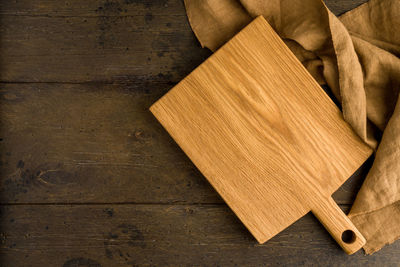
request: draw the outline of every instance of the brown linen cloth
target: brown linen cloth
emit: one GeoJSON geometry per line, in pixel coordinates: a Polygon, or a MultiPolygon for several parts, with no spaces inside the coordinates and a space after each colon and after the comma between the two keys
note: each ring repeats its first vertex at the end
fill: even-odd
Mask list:
{"type": "Polygon", "coordinates": [[[349,215],[353,222],[368,240],[364,248],[367,254],[371,254],[400,237],[400,102],[399,98],[400,80],[400,0],[372,0],[337,18],[325,5],[321,0],[184,0],[189,20],[193,30],[203,46],[207,47],[214,51],[246,25],[256,16],[263,15],[308,70],[319,83],[329,85],[335,96],[341,104],[345,120],[350,123],[359,136],[376,150],[374,163],[358,195],[349,215]]]}

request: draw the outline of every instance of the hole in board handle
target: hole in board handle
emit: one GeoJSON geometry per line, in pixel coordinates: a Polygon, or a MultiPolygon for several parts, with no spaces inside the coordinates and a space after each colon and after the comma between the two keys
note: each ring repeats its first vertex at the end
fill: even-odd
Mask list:
{"type": "Polygon", "coordinates": [[[355,242],[356,238],[356,237],[355,233],[351,230],[345,230],[342,234],[341,238],[344,243],[351,244],[355,242]]]}

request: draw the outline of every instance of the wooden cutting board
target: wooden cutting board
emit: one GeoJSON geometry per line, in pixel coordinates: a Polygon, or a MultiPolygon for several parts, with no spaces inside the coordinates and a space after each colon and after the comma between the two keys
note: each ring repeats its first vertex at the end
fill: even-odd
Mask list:
{"type": "Polygon", "coordinates": [[[259,242],[264,243],[310,211],[315,215],[348,254],[354,253],[366,243],[364,238],[333,200],[331,196],[362,164],[372,153],[371,149],[363,143],[344,120],[340,111],[273,30],[263,17],[258,17],[152,106],[151,111],[259,242]]]}

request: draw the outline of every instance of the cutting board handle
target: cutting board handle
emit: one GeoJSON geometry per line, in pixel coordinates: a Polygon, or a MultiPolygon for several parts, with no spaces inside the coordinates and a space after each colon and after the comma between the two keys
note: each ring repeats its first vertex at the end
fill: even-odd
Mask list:
{"type": "Polygon", "coordinates": [[[332,198],[330,196],[327,200],[323,200],[316,204],[316,205],[312,210],[313,213],[329,232],[332,236],[348,255],[352,254],[362,248],[366,242],[365,238],[361,234],[332,198]]]}

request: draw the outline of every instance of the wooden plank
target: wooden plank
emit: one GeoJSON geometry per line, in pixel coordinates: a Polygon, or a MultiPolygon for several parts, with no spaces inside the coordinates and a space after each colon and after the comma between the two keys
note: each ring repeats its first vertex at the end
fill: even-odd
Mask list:
{"type": "Polygon", "coordinates": [[[367,257],[360,251],[351,256],[345,254],[312,215],[307,215],[264,245],[259,245],[225,205],[73,205],[39,205],[31,206],[1,206],[2,224],[0,254],[2,266],[113,266],[165,266],[169,265],[224,266],[311,266],[398,266],[400,243],[395,243],[386,247],[376,254],[367,257]]]}
{"type": "Polygon", "coordinates": [[[19,0],[17,1],[2,1],[0,4],[0,15],[33,16],[49,16],[53,17],[70,16],[82,17],[97,16],[133,16],[135,15],[144,16],[149,14],[154,15],[165,15],[180,16],[185,15],[182,11],[183,1],[177,0],[154,0],[150,1],[146,0],[88,0],[84,1],[78,0],[71,0],[67,1],[61,0],[41,0],[40,2],[25,0],[19,0]]]}
{"type": "Polygon", "coordinates": [[[190,29],[185,17],[157,18],[152,25],[148,25],[142,17],[128,17],[123,19],[107,18],[86,18],[57,18],[13,17],[7,16],[2,18],[2,23],[0,27],[2,59],[2,70],[0,74],[0,80],[7,82],[86,82],[91,81],[114,82],[130,82],[141,76],[147,76],[166,75],[170,80],[177,81],[206,58],[211,53],[207,50],[201,49],[190,29]],[[170,23],[175,26],[172,30],[166,25],[170,23]]]}
{"type": "MultiPolygon", "coordinates": [[[[147,13],[165,15],[182,15],[181,9],[183,1],[177,0],[154,0],[150,1],[146,0],[85,0],[87,1],[73,0],[66,1],[60,0],[43,0],[39,2],[35,2],[28,0],[20,0],[16,1],[2,1],[0,4],[0,15],[50,16],[130,16],[136,14],[146,15],[147,13]]],[[[352,9],[369,0],[326,0],[324,1],[331,11],[337,15],[352,9]]]]}
{"type": "Polygon", "coordinates": [[[151,88],[141,87],[147,82],[143,81],[138,85],[132,84],[123,86],[101,85],[35,84],[3,84],[1,94],[1,129],[2,179],[1,196],[2,202],[127,202],[182,202],[219,201],[217,196],[188,160],[147,110],[150,105],[164,88],[153,82],[151,88]]]}
{"type": "MultiPolygon", "coordinates": [[[[21,1],[1,1],[0,5],[1,65],[0,80],[8,82],[84,82],[93,81],[116,82],[130,82],[138,76],[168,75],[172,81],[177,82],[203,61],[210,53],[207,49],[201,49],[191,30],[186,18],[183,2],[178,0],[137,1],[109,0],[67,1],[61,0],[33,2],[28,0],[21,1]]],[[[327,1],[328,6],[332,6],[334,12],[343,12],[342,3],[346,8],[363,2],[365,0],[348,0],[338,1],[327,1]]]]}
{"type": "MultiPolygon", "coordinates": [[[[212,188],[147,109],[172,86],[165,78],[156,76],[148,78],[138,78],[135,83],[114,85],[94,84],[0,84],[0,150],[1,160],[0,171],[1,175],[0,198],[2,203],[82,203],[86,202],[185,203],[221,203],[220,199],[212,188]]],[[[368,164],[337,192],[336,199],[339,203],[351,203],[368,169],[368,164]]]]}
{"type": "Polygon", "coordinates": [[[8,82],[83,82],[92,81],[115,82],[129,82],[139,76],[167,75],[170,80],[177,81],[202,61],[211,53],[207,50],[201,48],[191,30],[186,17],[183,4],[179,1],[174,1],[166,7],[160,3],[131,2],[123,11],[115,11],[115,2],[103,1],[96,1],[97,8],[104,7],[97,13],[93,10],[98,15],[76,16],[74,12],[83,4],[71,3],[60,1],[50,1],[39,5],[16,2],[3,3],[0,29],[2,58],[2,70],[0,74],[0,80],[8,82]],[[56,6],[64,6],[72,4],[74,8],[66,8],[61,16],[52,14],[58,11],[56,6]],[[18,10],[19,5],[30,8],[32,13],[27,12],[18,10]],[[53,7],[44,15],[39,11],[49,5],[53,7]],[[13,6],[17,10],[11,11],[13,6]],[[64,14],[69,11],[69,16],[64,14]]]}

